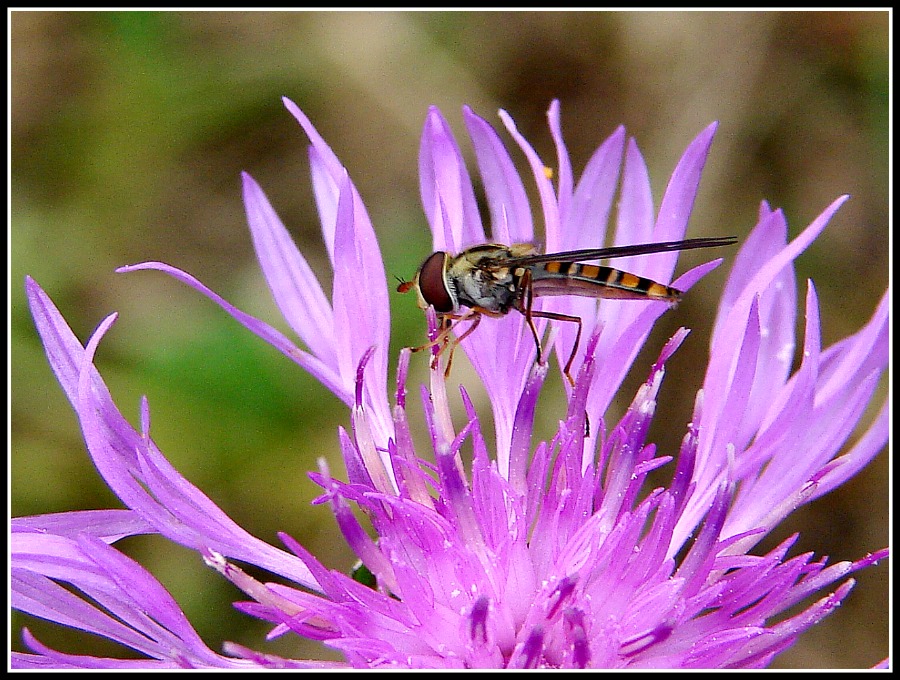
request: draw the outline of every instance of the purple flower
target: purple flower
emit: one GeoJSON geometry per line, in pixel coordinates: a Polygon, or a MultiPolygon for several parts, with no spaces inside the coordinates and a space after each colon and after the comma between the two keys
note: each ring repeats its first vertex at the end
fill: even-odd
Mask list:
{"type": "MultiPolygon", "coordinates": [[[[300,635],[341,651],[350,667],[443,668],[763,668],[804,631],[834,610],[854,586],[849,574],[888,555],[886,550],[830,566],[810,553],[788,556],[796,535],[764,555],[751,551],[791,511],[842,484],[884,448],[888,431],[888,400],[862,435],[852,436],[888,362],[887,293],[866,326],[830,347],[821,349],[817,296],[811,281],[805,286],[805,336],[795,340],[796,285],[792,261],[817,237],[846,197],[838,199],[789,244],[784,214],[762,204],[758,222],[737,255],[716,318],[705,377],[680,449],[659,454],[647,439],[667,361],[688,335],[682,328],[668,341],[619,422],[604,421],[605,412],[664,305],[566,297],[548,300],[542,308],[582,317],[586,332],[576,353],[568,408],[550,441],[534,441],[532,426],[548,364],[537,364],[534,342],[521,314],[486,320],[462,344],[489,394],[496,429],[488,443],[473,403],[461,387],[464,423],[453,423],[443,370],[436,366],[421,393],[432,452],[415,449],[406,410],[409,350],[401,351],[395,389],[388,389],[388,290],[375,233],[349,175],[298,107],[284,100],[309,137],[313,185],[334,278],[330,301],[255,181],[243,175],[244,199],[254,244],[275,301],[305,348],[225,301],[187,273],[155,261],[121,268],[162,270],[198,290],[310,373],[348,405],[351,428],[337,432],[347,474],[313,473],[347,541],[376,581],[372,588],[325,566],[287,534],[281,550],[246,533],[168,464],[151,437],[149,405],[143,400],[139,432],[122,417],[92,360],[115,316],[108,317],[83,347],[45,293],[29,278],[26,285],[32,312],[53,369],[79,418],[86,445],[99,471],[127,509],[15,518],[11,537],[13,605],[22,611],[117,641],[146,658],[131,660],[77,656],[54,651],[24,631],[30,653],[13,653],[13,667],[223,667],[331,667],[331,663],[281,658],[228,643],[221,654],[208,649],[169,594],[142,567],[112,546],[120,537],[155,532],[192,549],[250,598],[237,607],[272,624],[271,636],[300,635]],[[663,488],[646,489],[647,473],[671,462],[671,482],[663,488]],[[239,561],[282,578],[280,583],[263,583],[242,570],[239,561]],[[362,509],[377,537],[373,539],[353,509],[362,509]]],[[[540,196],[547,252],[597,246],[620,183],[614,244],[683,239],[714,125],[693,140],[674,172],[658,211],[654,210],[646,168],[636,146],[621,128],[599,147],[576,184],[560,132],[559,106],[555,101],[548,114],[557,151],[555,181],[503,111],[500,118],[527,158],[540,196]]],[[[420,157],[421,194],[437,250],[457,251],[486,240],[469,175],[444,118],[433,108],[426,118],[420,157]]],[[[532,218],[524,186],[498,134],[467,108],[463,115],[486,191],[494,242],[534,241],[532,218]]],[[[676,254],[667,252],[618,263],[634,273],[667,283],[675,270],[676,254]]],[[[572,324],[551,324],[547,344],[564,366],[575,338],[572,324]]],[[[720,262],[715,261],[686,272],[673,285],[685,291],[720,262]]]]}

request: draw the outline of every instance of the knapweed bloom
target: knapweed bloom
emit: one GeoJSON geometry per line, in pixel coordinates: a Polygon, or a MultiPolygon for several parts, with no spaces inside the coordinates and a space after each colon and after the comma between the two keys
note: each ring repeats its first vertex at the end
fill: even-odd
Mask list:
{"type": "MultiPolygon", "coordinates": [[[[302,345],[234,307],[185,272],[157,261],[123,268],[161,270],[194,287],[319,380],[348,406],[350,427],[336,434],[347,470],[335,475],[324,466],[313,475],[349,544],[375,581],[369,585],[326,565],[286,534],[282,550],[248,534],[173,469],[151,438],[150,406],[143,400],[139,429],[125,421],[92,361],[112,316],[82,346],[45,293],[31,279],[26,284],[32,311],[52,367],[77,413],[92,460],[127,509],[17,518],[11,534],[13,605],[25,612],[117,641],[143,657],[137,660],[77,656],[54,651],[24,630],[29,653],[14,653],[15,667],[331,667],[324,662],[283,658],[229,643],[215,652],[200,639],[172,597],[143,568],[113,547],[119,538],[153,532],[192,549],[249,598],[235,605],[247,615],[271,622],[271,636],[302,635],[342,652],[350,668],[761,668],[840,604],[854,585],[849,574],[886,556],[885,550],[833,565],[808,553],[788,556],[795,537],[760,555],[753,548],[792,510],[834,489],[868,463],[887,444],[888,399],[861,434],[853,435],[888,361],[888,301],[885,293],[864,328],[828,348],[821,348],[817,295],[811,281],[803,288],[804,332],[794,338],[798,296],[792,261],[818,236],[845,199],[839,198],[789,243],[784,215],[762,204],[758,221],[737,254],[716,315],[706,373],[678,451],[658,451],[647,439],[668,360],[688,335],[682,328],[665,344],[620,421],[608,423],[604,414],[665,303],[556,298],[542,307],[582,318],[585,332],[572,369],[576,379],[557,430],[548,441],[536,441],[531,430],[550,362],[536,363],[535,342],[521,314],[486,320],[462,344],[490,398],[495,432],[488,434],[466,390],[449,395],[440,361],[420,391],[431,447],[425,452],[414,443],[407,413],[409,350],[400,353],[395,383],[388,384],[389,293],[375,232],[349,175],[303,113],[285,100],[307,135],[315,196],[334,276],[330,300],[255,181],[243,175],[244,201],[255,248],[275,301],[302,345]],[[664,466],[671,470],[668,485],[648,489],[647,474],[664,466]],[[241,564],[279,576],[278,584],[251,577],[241,564]],[[458,399],[465,417],[454,423],[450,405],[458,399]]],[[[502,123],[527,158],[540,199],[547,252],[600,246],[615,199],[615,245],[683,239],[715,126],[705,129],[690,145],[673,173],[659,209],[654,211],[647,171],[637,147],[619,128],[598,148],[576,183],[563,141],[557,102],[549,110],[550,131],[558,153],[551,164],[540,158],[502,111],[502,123]]],[[[433,108],[426,117],[420,156],[421,194],[436,249],[454,252],[487,240],[462,155],[441,114],[433,108]]],[[[466,108],[463,114],[486,192],[493,242],[535,241],[526,188],[495,128],[466,108]]],[[[678,254],[666,252],[616,264],[636,274],[669,283],[678,254]]],[[[551,322],[544,338],[560,366],[569,356],[575,329],[551,322]]],[[[686,291],[718,261],[689,270],[672,284],[686,291]]]]}

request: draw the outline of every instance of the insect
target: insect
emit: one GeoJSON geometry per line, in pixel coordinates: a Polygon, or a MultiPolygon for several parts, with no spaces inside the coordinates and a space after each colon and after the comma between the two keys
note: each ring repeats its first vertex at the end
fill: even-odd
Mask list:
{"type": "Polygon", "coordinates": [[[542,254],[532,243],[475,245],[456,255],[441,251],[434,252],[424,261],[411,281],[400,281],[397,292],[417,291],[419,308],[434,307],[440,321],[440,332],[433,340],[412,350],[417,351],[442,344],[433,361],[446,349],[450,331],[457,323],[468,320],[472,324],[452,342],[445,372],[449,374],[453,351],[479,324],[483,316],[502,317],[514,309],[524,315],[535,340],[538,363],[542,358],[541,344],[534,317],[576,323],[578,328],[573,348],[563,372],[574,387],[574,381],[569,373],[580,339],[583,324],[580,317],[532,308],[534,297],[574,295],[583,297],[664,301],[674,306],[681,298],[682,292],[667,285],[610,267],[583,263],[587,261],[731,245],[737,241],[734,237],[694,239],[542,254]]]}

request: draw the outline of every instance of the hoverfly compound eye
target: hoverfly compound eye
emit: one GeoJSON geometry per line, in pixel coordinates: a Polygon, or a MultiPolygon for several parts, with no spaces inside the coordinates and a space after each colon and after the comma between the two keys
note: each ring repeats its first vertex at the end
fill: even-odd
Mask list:
{"type": "Polygon", "coordinates": [[[454,312],[455,304],[447,285],[446,274],[448,256],[446,252],[438,251],[429,256],[421,266],[418,275],[418,282],[422,297],[426,303],[432,305],[437,312],[442,313],[454,312]]]}

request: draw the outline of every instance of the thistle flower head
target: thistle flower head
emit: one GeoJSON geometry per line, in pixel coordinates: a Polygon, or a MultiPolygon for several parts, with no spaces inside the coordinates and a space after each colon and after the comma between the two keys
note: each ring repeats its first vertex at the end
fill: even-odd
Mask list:
{"type": "MultiPolygon", "coordinates": [[[[35,321],[54,371],[80,419],[85,442],[101,474],[128,509],[22,518],[13,521],[13,604],[27,612],[118,641],[146,658],[129,660],[63,655],[24,633],[31,652],[13,654],[19,667],[323,667],[325,662],[280,658],[227,643],[221,655],[203,644],[173,600],[151,575],[112,546],[121,536],[153,532],[194,550],[249,597],[239,609],[273,624],[271,635],[300,635],[341,651],[352,668],[763,668],[803,632],[836,608],[854,585],[847,575],[887,555],[885,550],[832,566],[808,553],[788,557],[795,535],[763,555],[752,550],[789,512],[840,485],[876,455],[887,441],[887,401],[863,434],[850,441],[887,363],[887,294],[863,329],[826,349],[821,347],[817,296],[811,281],[806,284],[804,337],[795,340],[796,286],[792,262],[819,234],[845,199],[839,198],[790,243],[784,215],[763,203],[758,221],[738,253],[716,315],[708,366],[679,450],[658,452],[648,438],[668,360],[688,336],[682,328],[667,342],[618,423],[603,418],[664,304],[567,297],[546,301],[541,309],[580,318],[586,332],[576,348],[568,407],[551,439],[538,442],[531,429],[549,364],[536,362],[535,340],[521,314],[486,320],[461,343],[491,398],[493,438],[462,387],[463,422],[453,422],[443,370],[437,365],[420,391],[430,446],[427,452],[414,442],[407,407],[409,350],[400,352],[395,386],[388,388],[388,290],[375,233],[348,173],[302,112],[284,100],[309,138],[314,191],[333,274],[330,300],[255,181],[243,175],[244,204],[260,265],[281,312],[304,346],[236,308],[181,269],[153,261],[121,270],[159,269],[195,288],[319,380],[348,406],[350,427],[337,433],[347,471],[334,475],[323,463],[313,475],[344,536],[374,580],[371,586],[325,565],[289,535],[283,551],[246,533],[168,464],[151,437],[149,405],[142,401],[139,431],[123,419],[92,360],[113,316],[82,347],[45,293],[29,278],[27,289],[35,321]],[[667,486],[647,488],[646,475],[666,465],[672,471],[667,486]],[[281,577],[282,583],[264,583],[244,572],[238,561],[281,577]],[[84,598],[57,584],[74,585],[84,598]]],[[[527,159],[539,197],[547,252],[599,247],[608,239],[599,229],[617,204],[614,245],[683,239],[714,128],[709,126],[691,143],[673,173],[658,211],[654,210],[647,171],[635,144],[620,127],[598,148],[576,183],[562,138],[557,102],[548,113],[556,154],[552,174],[503,111],[500,119],[527,159]]],[[[427,113],[420,154],[421,194],[435,249],[454,253],[487,240],[509,244],[536,240],[525,185],[495,128],[466,108],[463,114],[487,197],[491,236],[482,227],[471,180],[457,145],[438,109],[427,113]]],[[[675,272],[676,253],[662,253],[617,263],[633,273],[667,283],[675,272]]],[[[547,342],[562,369],[575,342],[575,328],[551,323],[547,342]]],[[[672,285],[686,291],[719,261],[683,273],[672,285]]]]}

